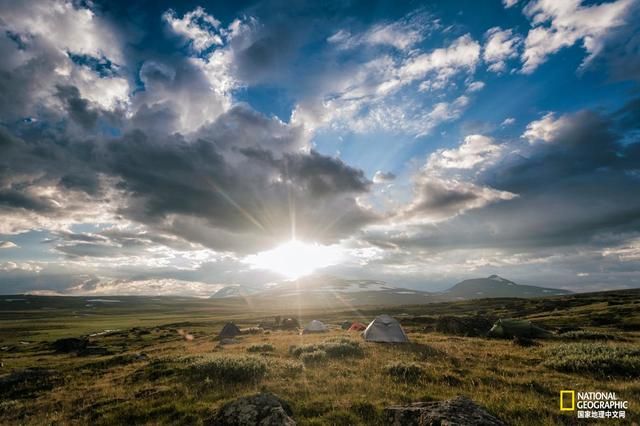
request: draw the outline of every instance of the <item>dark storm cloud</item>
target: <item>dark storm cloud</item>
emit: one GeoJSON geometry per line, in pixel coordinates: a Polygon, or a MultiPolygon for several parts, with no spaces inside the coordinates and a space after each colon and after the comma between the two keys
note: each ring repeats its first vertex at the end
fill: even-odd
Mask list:
{"type": "Polygon", "coordinates": [[[70,118],[85,129],[90,129],[95,126],[99,116],[99,113],[91,107],[90,102],[85,99],[81,98],[79,90],[73,86],[69,86],[57,85],[57,95],[63,103],[70,118]]]}
{"type": "MultiPolygon", "coordinates": [[[[400,247],[451,248],[477,248],[530,249],[538,247],[583,246],[605,247],[614,246],[640,233],[640,199],[637,194],[640,183],[640,142],[622,142],[625,135],[616,131],[621,127],[616,114],[610,116],[588,111],[562,117],[552,123],[553,136],[547,140],[534,140],[527,153],[507,154],[480,175],[475,184],[498,190],[514,193],[517,197],[468,211],[448,221],[436,224],[411,227],[408,232],[397,233],[381,240],[381,235],[372,235],[372,242],[379,243],[383,241],[400,247]]],[[[472,200],[474,193],[446,190],[430,192],[423,197],[422,207],[440,212],[472,200]]]]}
{"type": "Polygon", "coordinates": [[[411,206],[410,214],[418,212],[433,213],[437,216],[445,215],[445,217],[463,209],[472,202],[482,200],[482,195],[469,188],[448,188],[435,181],[426,181],[419,185],[419,191],[418,198],[415,203],[411,206]]]}
{"type": "Polygon", "coordinates": [[[325,156],[313,151],[306,153],[285,154],[282,159],[277,159],[268,151],[252,148],[238,150],[246,157],[268,165],[278,172],[283,179],[295,182],[313,197],[320,197],[342,193],[364,193],[369,190],[370,182],[366,179],[362,170],[355,169],[347,165],[339,159],[325,156]]]}
{"type": "Polygon", "coordinates": [[[614,124],[610,118],[591,111],[584,111],[564,117],[563,121],[555,124],[553,139],[547,142],[539,141],[530,156],[507,158],[496,167],[490,170],[482,181],[499,189],[520,193],[545,189],[547,184],[561,184],[567,179],[574,179],[581,176],[588,179],[600,170],[623,171],[623,163],[629,159],[624,158],[624,149],[618,142],[620,135],[615,133],[614,124]]]}
{"type": "MultiPolygon", "coordinates": [[[[365,224],[376,220],[376,216],[357,204],[354,195],[368,192],[369,184],[362,171],[348,166],[338,159],[300,150],[302,135],[299,130],[240,105],[229,110],[189,139],[177,133],[160,135],[135,129],[118,138],[107,138],[87,135],[76,141],[73,133],[52,133],[47,141],[30,134],[29,139],[5,138],[1,171],[6,181],[6,189],[0,192],[0,203],[13,207],[60,217],[81,206],[72,204],[62,208],[55,203],[55,197],[67,197],[70,192],[103,200],[107,192],[116,197],[112,205],[123,217],[154,228],[160,232],[190,239],[199,234],[195,241],[216,249],[252,251],[258,247],[267,247],[291,232],[291,221],[295,218],[299,235],[329,241],[349,236],[365,224]],[[32,191],[43,185],[57,188],[51,200],[32,195],[19,189],[26,186],[32,191]],[[203,227],[226,237],[210,237],[203,227]],[[263,159],[249,152],[262,152],[263,159]]],[[[77,90],[67,87],[58,92],[65,101],[70,121],[82,120],[86,111],[101,111],[98,107],[79,97],[77,90]]],[[[116,248],[83,244],[67,245],[57,248],[70,255],[105,256],[117,252],[116,248]]]]}

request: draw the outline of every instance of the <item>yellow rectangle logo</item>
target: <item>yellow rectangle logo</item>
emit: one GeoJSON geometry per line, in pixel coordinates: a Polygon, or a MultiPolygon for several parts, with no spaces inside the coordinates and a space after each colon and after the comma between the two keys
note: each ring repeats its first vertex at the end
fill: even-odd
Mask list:
{"type": "Polygon", "coordinates": [[[575,391],[573,390],[561,390],[560,393],[560,411],[574,411],[575,409],[575,391]],[[571,402],[570,405],[564,403],[567,395],[570,395],[571,402]]]}

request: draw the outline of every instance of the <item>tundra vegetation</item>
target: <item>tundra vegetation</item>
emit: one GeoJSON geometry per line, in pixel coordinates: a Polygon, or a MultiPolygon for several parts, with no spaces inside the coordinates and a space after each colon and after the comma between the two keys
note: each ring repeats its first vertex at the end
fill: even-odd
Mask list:
{"type": "MultiPolygon", "coordinates": [[[[539,425],[574,424],[574,414],[558,411],[559,389],[610,391],[629,401],[640,401],[640,290],[631,290],[533,299],[489,299],[410,306],[344,308],[282,312],[259,307],[248,308],[239,300],[206,300],[170,298],[117,297],[120,302],[88,305],[84,299],[25,296],[23,301],[7,301],[0,297],[0,424],[84,424],[107,425],[132,424],[209,424],[220,407],[238,397],[269,390],[290,404],[295,420],[301,425],[374,425],[382,423],[382,409],[387,406],[467,396],[507,423],[539,425]],[[412,343],[393,345],[364,342],[358,332],[349,332],[339,327],[344,320],[367,322],[384,312],[400,320],[412,343]],[[274,329],[237,336],[234,344],[222,345],[216,335],[228,320],[247,330],[260,322],[268,326],[275,316],[299,318],[301,325],[316,317],[330,326],[330,332],[301,335],[294,330],[274,329]],[[531,339],[498,339],[486,337],[486,329],[498,318],[525,319],[552,332],[550,337],[531,339]]],[[[632,403],[626,417],[629,422],[640,417],[637,405],[632,403]]]]}

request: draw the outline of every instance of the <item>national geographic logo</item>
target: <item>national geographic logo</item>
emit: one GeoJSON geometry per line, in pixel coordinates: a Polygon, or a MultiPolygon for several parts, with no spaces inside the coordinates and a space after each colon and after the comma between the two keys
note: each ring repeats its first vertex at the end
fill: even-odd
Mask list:
{"type": "Polygon", "coordinates": [[[609,419],[624,419],[629,406],[628,401],[620,399],[615,392],[577,392],[574,390],[561,390],[559,403],[560,407],[560,411],[575,411],[578,418],[609,419]]]}

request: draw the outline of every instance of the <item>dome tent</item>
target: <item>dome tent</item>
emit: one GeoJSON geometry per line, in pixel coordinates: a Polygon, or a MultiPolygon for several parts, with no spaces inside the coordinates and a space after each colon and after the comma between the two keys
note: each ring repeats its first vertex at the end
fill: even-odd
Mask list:
{"type": "Polygon", "coordinates": [[[508,319],[499,319],[493,326],[488,333],[488,337],[509,338],[517,337],[534,338],[547,337],[552,334],[548,331],[535,325],[528,320],[508,319]]]}
{"type": "Polygon", "coordinates": [[[236,336],[241,334],[241,332],[239,328],[233,323],[231,322],[227,322],[222,329],[219,334],[219,338],[232,338],[236,336]]]}
{"type": "Polygon", "coordinates": [[[373,320],[367,327],[363,334],[365,341],[391,343],[406,343],[410,341],[398,321],[388,315],[380,315],[373,320]]]}
{"type": "Polygon", "coordinates": [[[305,326],[303,330],[303,334],[310,333],[326,332],[328,329],[326,325],[320,321],[318,320],[312,320],[305,326]]]}

